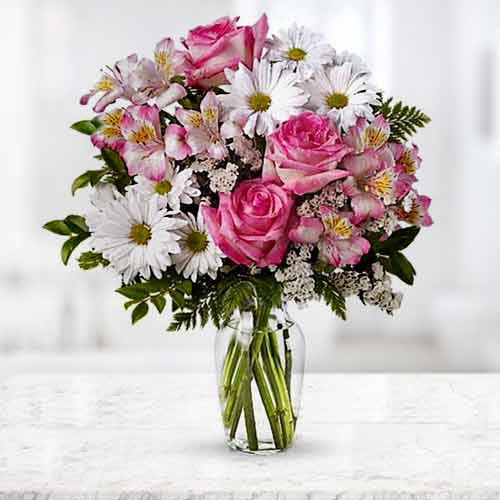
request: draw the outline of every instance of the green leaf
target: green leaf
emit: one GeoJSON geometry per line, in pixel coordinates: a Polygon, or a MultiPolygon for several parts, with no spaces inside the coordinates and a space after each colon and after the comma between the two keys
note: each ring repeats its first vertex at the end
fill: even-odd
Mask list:
{"type": "Polygon", "coordinates": [[[184,308],[185,304],[185,300],[183,294],[175,290],[170,290],[170,295],[172,299],[179,308],[184,308]]]}
{"type": "Polygon", "coordinates": [[[111,263],[101,255],[103,254],[90,252],[85,252],[81,254],[78,260],[80,268],[84,270],[89,270],[99,266],[106,267],[111,263]]]}
{"type": "Polygon", "coordinates": [[[66,266],[73,252],[78,246],[81,243],[90,236],[89,233],[85,233],[69,238],[63,245],[61,251],[61,259],[66,266]]]}
{"type": "Polygon", "coordinates": [[[416,226],[411,226],[409,227],[403,228],[396,231],[388,238],[382,242],[378,242],[374,244],[374,251],[384,255],[389,255],[407,248],[414,240],[420,231],[420,228],[416,226]]]}
{"type": "Polygon", "coordinates": [[[114,291],[120,294],[129,299],[140,300],[145,299],[149,296],[149,292],[143,288],[139,288],[138,285],[131,285],[127,286],[124,286],[114,291]]]}
{"type": "Polygon", "coordinates": [[[72,184],[71,191],[71,192],[73,196],[76,192],[76,191],[82,188],[87,186],[89,184],[90,180],[89,172],[85,172],[74,180],[72,184]]]}
{"type": "Polygon", "coordinates": [[[329,279],[328,275],[320,273],[314,273],[315,285],[315,291],[331,309],[337,316],[346,321],[346,306],[344,297],[334,286],[329,279]]]}
{"type": "Polygon", "coordinates": [[[151,301],[154,305],[159,313],[161,314],[165,308],[166,304],[166,300],[164,296],[160,295],[155,296],[151,297],[151,301]]]}
{"type": "Polygon", "coordinates": [[[43,225],[43,229],[44,229],[56,234],[66,236],[70,236],[72,233],[71,229],[66,225],[64,221],[60,220],[52,220],[43,225]]]}
{"type": "Polygon", "coordinates": [[[97,128],[95,129],[99,129],[102,125],[101,120],[100,122],[99,117],[95,116],[91,121],[91,123],[97,128]]]}
{"type": "Polygon", "coordinates": [[[176,288],[182,292],[186,295],[191,295],[192,291],[192,281],[190,280],[183,280],[176,285],[176,288]]]}
{"type": "Polygon", "coordinates": [[[124,303],[124,307],[127,311],[132,305],[137,304],[137,302],[136,300],[130,300],[124,303]]]}
{"type": "Polygon", "coordinates": [[[107,173],[106,169],[101,169],[99,170],[89,170],[87,173],[89,177],[89,181],[91,186],[93,187],[97,185],[98,183],[107,173]]]}
{"type": "Polygon", "coordinates": [[[133,309],[132,314],[132,322],[133,326],[135,324],[147,315],[149,308],[148,304],[145,302],[141,302],[143,303],[140,303],[133,309]]]}
{"type": "Polygon", "coordinates": [[[73,123],[70,128],[76,131],[86,135],[91,135],[96,132],[98,128],[95,124],[93,120],[84,120],[73,123]]]}
{"type": "Polygon", "coordinates": [[[65,224],[73,231],[73,233],[79,234],[88,233],[89,229],[85,221],[84,217],[77,215],[68,215],[64,220],[65,224]]]}
{"type": "Polygon", "coordinates": [[[103,148],[101,151],[103,159],[107,165],[110,169],[117,173],[126,173],[127,171],[126,165],[124,161],[119,154],[115,151],[109,148],[103,148]]]}
{"type": "Polygon", "coordinates": [[[413,266],[410,262],[402,253],[398,252],[393,254],[386,258],[381,258],[380,261],[384,267],[386,271],[396,276],[400,279],[405,283],[409,285],[413,285],[416,272],[413,266]]]}

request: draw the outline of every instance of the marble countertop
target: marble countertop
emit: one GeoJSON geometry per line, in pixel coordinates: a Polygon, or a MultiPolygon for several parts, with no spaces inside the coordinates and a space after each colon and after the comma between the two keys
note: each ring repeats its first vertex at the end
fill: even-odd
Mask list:
{"type": "Polygon", "coordinates": [[[253,456],[233,452],[226,448],[218,411],[214,375],[201,373],[158,375],[35,375],[15,376],[0,382],[0,500],[45,500],[57,498],[72,500],[157,500],[198,498],[261,499],[452,500],[500,500],[500,375],[352,375],[306,374],[302,412],[295,447],[285,453],[269,457],[253,456]]]}

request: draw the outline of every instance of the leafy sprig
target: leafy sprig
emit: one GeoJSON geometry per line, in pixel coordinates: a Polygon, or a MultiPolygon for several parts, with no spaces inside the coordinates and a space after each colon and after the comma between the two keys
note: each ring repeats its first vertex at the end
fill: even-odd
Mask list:
{"type": "Polygon", "coordinates": [[[392,97],[386,100],[382,100],[380,105],[374,108],[375,114],[382,114],[389,123],[391,131],[389,141],[394,142],[399,142],[403,143],[408,141],[410,137],[414,135],[418,129],[426,126],[431,120],[427,115],[415,107],[406,106],[400,101],[395,103],[392,97]]]}
{"type": "Polygon", "coordinates": [[[62,220],[53,220],[46,223],[43,228],[53,233],[64,236],[70,236],[64,243],[61,249],[61,258],[64,265],[67,265],[69,259],[76,248],[85,240],[90,237],[89,229],[83,217],[78,215],[70,215],[62,220]]]}

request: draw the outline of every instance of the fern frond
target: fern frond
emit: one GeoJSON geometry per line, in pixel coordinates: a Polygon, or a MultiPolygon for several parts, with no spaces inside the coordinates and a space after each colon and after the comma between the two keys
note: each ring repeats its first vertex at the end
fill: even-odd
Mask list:
{"type": "Polygon", "coordinates": [[[315,273],[314,277],[315,281],[315,290],[318,295],[340,319],[346,320],[346,305],[344,296],[336,289],[329,279],[328,275],[320,273],[315,273]]]}
{"type": "Polygon", "coordinates": [[[392,97],[386,100],[382,100],[381,104],[375,108],[375,114],[382,114],[389,123],[391,130],[389,141],[394,142],[406,142],[416,133],[418,129],[426,126],[431,120],[427,115],[415,107],[406,106],[400,101],[393,103],[394,99],[392,97]]]}

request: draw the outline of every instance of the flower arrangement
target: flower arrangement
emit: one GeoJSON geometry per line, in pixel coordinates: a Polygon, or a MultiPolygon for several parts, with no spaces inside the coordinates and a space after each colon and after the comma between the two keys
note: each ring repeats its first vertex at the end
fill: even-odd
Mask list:
{"type": "Polygon", "coordinates": [[[91,186],[89,212],[46,223],[45,229],[67,237],[62,248],[62,259],[65,265],[74,251],[85,240],[89,246],[77,259],[82,270],[108,266],[120,276],[121,284],[117,291],[126,298],[125,307],[132,310],[133,324],[145,316],[152,306],[162,313],[169,302],[174,315],[169,330],[191,329],[212,320],[218,328],[228,325],[236,312],[251,312],[257,332],[268,328],[274,309],[292,301],[301,305],[320,298],[342,319],[346,317],[345,298],[356,295],[364,304],[376,306],[390,314],[400,306],[402,295],[392,289],[391,274],[412,285],[416,271],[402,252],[414,239],[422,226],[430,226],[429,197],[419,194],[415,187],[421,162],[418,146],[408,143],[413,134],[430,121],[424,113],[387,97],[372,84],[369,70],[357,55],[337,52],[319,35],[299,25],[268,38],[268,22],[265,14],[252,26],[240,25],[238,18],[222,17],[210,25],[193,28],[177,47],[170,37],[157,43],[152,58],[131,55],[104,70],[97,84],[80,99],[84,106],[94,99],[94,118],[76,122],[71,128],[88,136],[98,151],[99,168],[85,172],[73,181],[72,192],[91,186]]]}

